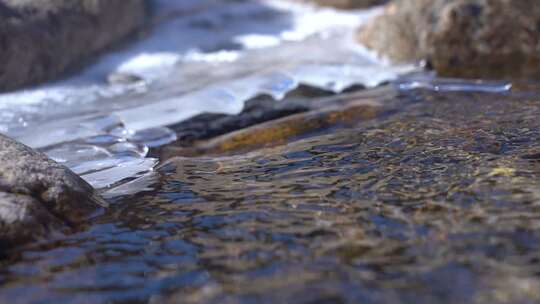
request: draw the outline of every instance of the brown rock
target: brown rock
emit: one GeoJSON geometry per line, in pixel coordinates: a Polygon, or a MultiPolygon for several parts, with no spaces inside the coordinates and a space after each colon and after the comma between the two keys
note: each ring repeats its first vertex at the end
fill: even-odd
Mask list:
{"type": "Polygon", "coordinates": [[[176,156],[184,156],[188,157],[206,155],[230,155],[283,144],[297,137],[326,128],[340,126],[351,126],[363,121],[375,118],[384,114],[385,110],[378,101],[367,99],[360,99],[350,101],[343,105],[333,105],[317,110],[297,114],[266,122],[220,136],[205,142],[200,142],[189,148],[166,147],[161,150],[161,159],[167,159],[176,156]]]}
{"type": "Polygon", "coordinates": [[[377,17],[360,30],[359,39],[363,44],[396,62],[412,62],[426,59],[440,75],[449,76],[479,78],[520,78],[540,76],[540,6],[533,0],[514,1],[504,0],[399,0],[388,5],[383,14],[377,17]]]}
{"type": "Polygon", "coordinates": [[[145,22],[146,10],[145,0],[81,0],[77,1],[63,0],[3,0],[0,4],[0,90],[8,90],[58,77],[67,70],[81,66],[83,62],[112,44],[132,33],[145,22]]]}

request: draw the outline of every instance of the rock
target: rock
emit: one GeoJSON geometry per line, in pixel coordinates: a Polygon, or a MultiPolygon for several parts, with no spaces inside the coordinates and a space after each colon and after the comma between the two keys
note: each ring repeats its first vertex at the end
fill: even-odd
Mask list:
{"type": "Polygon", "coordinates": [[[229,155],[247,152],[265,147],[270,147],[286,143],[294,139],[332,127],[349,127],[364,121],[384,115],[388,110],[383,108],[382,104],[374,100],[366,99],[358,99],[339,105],[334,104],[321,109],[292,115],[262,123],[217,137],[205,142],[201,142],[191,147],[180,147],[169,146],[162,149],[160,155],[162,160],[177,156],[184,156],[188,157],[206,155],[229,155]]]}
{"type": "Polygon", "coordinates": [[[272,97],[265,95],[261,95],[247,101],[242,112],[236,115],[209,113],[201,114],[170,127],[176,132],[178,138],[177,145],[186,146],[191,146],[194,142],[211,138],[268,121],[310,110],[309,102],[302,98],[288,98],[286,102],[276,102],[272,97]]]}
{"type": "Polygon", "coordinates": [[[62,231],[66,229],[65,225],[59,219],[54,216],[37,200],[27,195],[16,194],[0,192],[0,244],[7,247],[7,243],[20,243],[38,237],[42,237],[58,231],[62,231]]]}
{"type": "MultiPolygon", "coordinates": [[[[343,94],[337,96],[332,92],[305,85],[299,85],[297,88],[288,93],[282,101],[278,102],[271,96],[263,94],[247,100],[241,113],[234,115],[211,113],[201,114],[176,124],[169,126],[177,134],[177,140],[173,145],[184,147],[189,147],[198,141],[205,140],[263,123],[296,114],[329,107],[330,105],[337,106],[347,103],[349,99],[362,99],[386,96],[394,97],[395,90],[388,86],[382,86],[376,89],[366,90],[360,86],[353,86],[343,91],[343,94]]],[[[159,151],[154,151],[154,155],[160,155],[159,151]]]]}
{"type": "Polygon", "coordinates": [[[356,122],[355,118],[362,119],[371,113],[371,106],[361,103],[376,99],[384,101],[391,108],[397,93],[393,86],[382,86],[376,89],[364,90],[355,86],[349,88],[339,95],[301,84],[298,88],[288,93],[282,101],[276,102],[271,96],[261,95],[247,101],[242,112],[236,115],[232,115],[209,113],[199,115],[175,125],[170,126],[177,134],[177,141],[166,146],[156,148],[151,150],[150,155],[164,159],[177,155],[190,156],[204,154],[231,154],[256,149],[262,146],[270,146],[296,136],[328,126],[345,125],[356,122]],[[229,148],[223,149],[223,145],[229,145],[229,148]],[[369,111],[354,111],[360,109],[369,111]]]}
{"type": "Polygon", "coordinates": [[[67,229],[74,226],[102,207],[108,206],[98,195],[93,188],[70,170],[28,147],[0,134],[0,242],[17,243],[28,240],[47,236],[50,232],[63,229],[67,229]]]}
{"type": "Polygon", "coordinates": [[[515,1],[503,0],[399,0],[387,5],[383,14],[377,17],[360,30],[359,40],[368,47],[396,62],[411,62],[425,59],[440,75],[455,77],[482,78],[527,78],[540,76],[540,8],[534,0],[515,1]]]}
{"type": "Polygon", "coordinates": [[[146,22],[146,5],[145,0],[81,0],[77,1],[65,0],[5,0],[0,3],[0,90],[9,90],[58,77],[68,70],[79,67],[93,56],[132,33],[146,22]]]}
{"type": "Polygon", "coordinates": [[[322,6],[329,6],[341,9],[354,9],[365,8],[369,7],[383,4],[389,1],[387,0],[302,0],[305,2],[310,2],[315,3],[322,6]]]}

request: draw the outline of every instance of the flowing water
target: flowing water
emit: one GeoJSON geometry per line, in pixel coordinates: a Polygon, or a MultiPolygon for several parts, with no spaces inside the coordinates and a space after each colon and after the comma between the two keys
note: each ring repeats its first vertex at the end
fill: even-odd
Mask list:
{"type": "Polygon", "coordinates": [[[177,137],[166,127],[202,113],[217,113],[236,114],[242,111],[245,101],[261,94],[269,94],[278,101],[301,84],[316,87],[333,92],[339,92],[353,85],[372,87],[415,69],[411,66],[390,66],[376,59],[353,41],[354,29],[378,10],[348,13],[319,9],[277,1],[181,1],[155,0],[154,27],[141,40],[123,50],[106,56],[80,74],[66,80],[23,91],[0,95],[0,130],[28,145],[42,150],[56,160],[67,165],[97,188],[111,186],[134,174],[147,172],[154,167],[156,160],[145,158],[148,148],[172,142],[177,137]]]}
{"type": "MultiPolygon", "coordinates": [[[[111,207],[76,233],[14,249],[0,266],[0,301],[7,303],[179,303],[534,303],[540,301],[540,207],[540,131],[538,85],[495,81],[470,81],[438,78],[425,72],[410,74],[416,67],[387,65],[351,42],[350,32],[375,11],[342,12],[271,2],[236,1],[223,8],[219,1],[159,1],[155,33],[125,51],[108,56],[80,76],[43,87],[1,96],[2,115],[0,123],[2,130],[40,149],[88,179],[111,203],[111,207]],[[165,159],[148,158],[149,151],[177,140],[174,125],[203,112],[239,114],[245,102],[260,94],[272,96],[276,103],[289,103],[299,85],[322,89],[330,96],[358,84],[368,89],[351,95],[349,99],[366,99],[385,110],[346,125],[334,124],[296,137],[286,143],[246,152],[165,159]],[[135,74],[136,82],[106,84],[103,79],[112,72],[135,74]],[[385,82],[391,83],[376,90],[369,89],[385,82]]],[[[327,99],[308,98],[313,104],[327,99]]]]}
{"type": "Polygon", "coordinates": [[[540,195],[538,191],[540,148],[540,102],[524,94],[466,93],[437,93],[414,89],[396,96],[405,106],[404,110],[370,121],[361,122],[353,128],[329,130],[286,145],[231,156],[187,158],[174,158],[157,168],[154,176],[136,185],[141,192],[134,194],[115,193],[111,208],[83,231],[56,240],[28,245],[3,266],[1,297],[5,303],[17,298],[23,302],[106,302],[289,303],[533,303],[540,299],[538,272],[540,225],[540,195]]]}

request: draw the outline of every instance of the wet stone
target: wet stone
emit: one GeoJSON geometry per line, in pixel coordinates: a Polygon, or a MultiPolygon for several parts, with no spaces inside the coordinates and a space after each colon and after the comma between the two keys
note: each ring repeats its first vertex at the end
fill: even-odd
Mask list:
{"type": "MultiPolygon", "coordinates": [[[[513,99],[492,94],[479,94],[414,92],[425,102],[413,105],[402,112],[372,124],[310,138],[270,149],[264,149],[240,157],[189,159],[183,158],[173,159],[160,169],[167,182],[157,193],[170,193],[175,206],[192,222],[185,240],[202,248],[205,269],[216,275],[201,287],[173,293],[168,298],[171,303],[185,298],[193,302],[216,303],[224,299],[242,303],[254,297],[273,302],[285,302],[293,300],[383,303],[399,301],[421,303],[514,303],[540,300],[540,296],[533,286],[539,286],[536,263],[540,228],[538,214],[540,170],[522,159],[520,155],[537,152],[540,141],[540,124],[534,116],[540,114],[540,103],[536,100],[513,99]],[[476,143],[487,138],[506,147],[495,152],[476,143]],[[189,189],[190,195],[172,195],[189,189]],[[530,286],[521,291],[520,283],[530,286]]],[[[158,204],[168,199],[151,198],[151,194],[146,198],[158,204]]]]}
{"type": "MultiPolygon", "coordinates": [[[[300,84],[297,88],[287,93],[283,100],[276,100],[271,96],[263,94],[246,101],[242,112],[236,115],[218,114],[204,113],[170,127],[177,133],[177,140],[173,146],[192,146],[194,142],[208,139],[242,129],[265,122],[323,107],[325,102],[323,98],[334,99],[336,94],[316,87],[300,84]],[[320,102],[313,102],[317,100],[320,102]]],[[[360,91],[366,89],[360,85],[356,85],[345,90],[343,93],[351,93],[360,91]]]]}
{"type": "Polygon", "coordinates": [[[7,137],[0,135],[0,242],[4,245],[21,243],[30,240],[41,239],[49,237],[55,232],[66,231],[80,223],[106,204],[98,195],[93,188],[68,169],[51,160],[44,155],[29,148],[7,137]]]}
{"type": "MultiPolygon", "coordinates": [[[[302,85],[287,95],[284,100],[277,101],[265,94],[248,101],[243,111],[239,115],[207,114],[200,115],[172,127],[176,131],[178,140],[173,144],[153,149],[152,155],[159,156],[163,161],[173,155],[191,156],[211,153],[215,154],[224,153],[234,154],[248,151],[262,147],[276,145],[313,134],[331,127],[331,128],[350,126],[364,120],[368,120],[391,111],[397,104],[391,100],[398,94],[393,86],[383,86],[377,89],[366,91],[363,87],[355,86],[348,89],[341,95],[332,95],[325,91],[311,87],[302,85]],[[385,101],[385,106],[376,102],[376,99],[385,101]]],[[[398,102],[400,107],[412,101],[406,98],[398,102]]]]}
{"type": "Polygon", "coordinates": [[[182,146],[188,146],[192,145],[194,141],[207,139],[251,126],[256,124],[294,114],[307,111],[310,109],[309,101],[301,98],[295,99],[287,99],[287,101],[276,101],[271,97],[266,95],[262,95],[247,101],[242,112],[237,115],[215,114],[202,114],[171,127],[177,134],[177,145],[182,146]]]}
{"type": "Polygon", "coordinates": [[[538,24],[540,20],[540,9],[535,1],[477,0],[458,0],[454,1],[442,0],[398,0],[387,5],[383,14],[375,18],[359,31],[359,39],[363,44],[396,62],[411,62],[425,60],[441,75],[446,76],[473,78],[537,78],[540,74],[538,48],[538,24]]]}

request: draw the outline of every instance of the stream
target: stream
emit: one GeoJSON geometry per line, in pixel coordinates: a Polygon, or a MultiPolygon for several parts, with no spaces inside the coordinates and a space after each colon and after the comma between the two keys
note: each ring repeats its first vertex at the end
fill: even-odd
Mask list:
{"type": "Polygon", "coordinates": [[[191,1],[156,0],[154,27],[134,43],[105,55],[79,74],[60,81],[0,95],[0,130],[71,168],[101,192],[112,205],[78,232],[23,246],[0,267],[0,302],[11,303],[368,303],[507,303],[532,303],[540,299],[539,263],[540,219],[540,121],[539,86],[535,84],[441,78],[415,65],[391,65],[354,42],[355,30],[381,9],[341,11],[279,1],[191,1]],[[369,100],[387,109],[380,115],[344,126],[338,124],[296,137],[279,145],[240,153],[159,159],[159,149],[178,142],[177,126],[205,114],[239,115],[250,101],[262,95],[284,105],[299,96],[305,100],[331,101],[342,96],[369,100]],[[302,87],[324,92],[324,98],[305,96],[302,87]]]}

